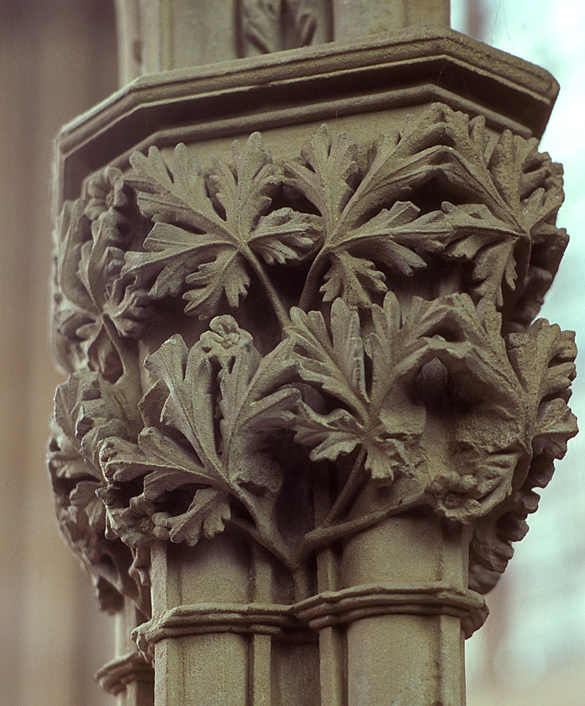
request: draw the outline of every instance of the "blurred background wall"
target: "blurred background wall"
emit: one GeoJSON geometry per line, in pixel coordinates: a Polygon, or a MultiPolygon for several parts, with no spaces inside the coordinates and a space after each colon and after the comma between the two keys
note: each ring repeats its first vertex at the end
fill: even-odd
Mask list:
{"type": "Polygon", "coordinates": [[[93,673],[110,656],[109,619],[99,614],[88,583],[57,531],[44,459],[47,439],[47,419],[51,413],[54,388],[62,379],[54,370],[48,344],[48,284],[51,264],[50,175],[53,140],[61,125],[114,91],[117,87],[113,0],[0,0],[0,347],[0,705],[7,706],[92,706],[114,702],[93,683],[93,673]]]}
{"type": "MultiPolygon", "coordinates": [[[[515,556],[495,591],[488,597],[492,613],[485,626],[467,644],[469,706],[545,706],[583,706],[585,700],[585,433],[570,441],[569,450],[548,488],[543,491],[539,511],[527,519],[531,528],[526,538],[516,545],[515,556]]],[[[471,24],[470,33],[488,43],[548,69],[560,83],[561,90],[540,147],[564,165],[566,200],[557,222],[568,230],[571,240],[555,282],[540,315],[566,329],[576,330],[580,353],[577,360],[578,373],[571,405],[585,429],[585,372],[583,361],[585,350],[585,151],[583,71],[585,64],[585,4],[580,0],[475,0],[469,4],[452,1],[454,28],[471,24]]]]}
{"type": "MultiPolygon", "coordinates": [[[[53,368],[48,342],[48,283],[51,263],[50,174],[52,142],[60,126],[117,89],[113,0],[0,0],[0,423],[0,706],[104,706],[115,703],[92,682],[95,671],[112,656],[110,618],[99,614],[90,586],[57,531],[44,459],[54,388],[62,380],[53,368]]],[[[538,514],[529,520],[532,528],[490,600],[492,614],[484,628],[468,644],[469,706],[579,705],[585,703],[585,483],[581,459],[585,457],[585,440],[577,437],[544,495],[538,514]]],[[[565,164],[567,201],[559,219],[573,237],[543,315],[565,327],[585,332],[583,317],[584,298],[585,146],[583,115],[582,68],[585,64],[585,2],[571,0],[452,0],[452,27],[548,68],[559,80],[563,89],[541,147],[565,164]]],[[[573,408],[585,420],[583,377],[576,382],[573,408]]]]}

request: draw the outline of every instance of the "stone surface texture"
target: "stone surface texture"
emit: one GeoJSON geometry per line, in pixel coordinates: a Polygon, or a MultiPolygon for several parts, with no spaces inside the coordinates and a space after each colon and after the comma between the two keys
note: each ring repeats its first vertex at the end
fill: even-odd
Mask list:
{"type": "MultiPolygon", "coordinates": [[[[64,129],[58,145],[58,201],[64,196],[56,229],[53,349],[69,380],[58,388],[49,464],[62,531],[96,583],[103,608],[119,616],[119,656],[98,677],[121,705],[459,706],[465,703],[463,641],[485,620],[483,596],[497,582],[577,424],[567,405],[576,352],[572,334],[535,317],[558,267],[568,237],[554,222],[562,201],[562,168],[538,151],[538,141],[556,93],[555,81],[547,73],[438,26],[141,78],[64,129]]],[[[318,2],[243,3],[239,36],[247,56],[312,43],[320,25],[318,2]],[[270,24],[276,7],[298,23],[270,24]]],[[[341,35],[349,37],[359,3],[336,2],[341,35]]],[[[176,54],[159,51],[157,72],[173,54],[177,63],[212,63],[218,56],[176,58],[176,54]]],[[[146,2],[154,14],[166,5],[146,2]]]]}

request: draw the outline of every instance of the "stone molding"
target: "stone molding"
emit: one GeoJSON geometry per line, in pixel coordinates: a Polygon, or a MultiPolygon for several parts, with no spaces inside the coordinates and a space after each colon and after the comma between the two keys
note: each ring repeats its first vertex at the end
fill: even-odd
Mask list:
{"type": "Polygon", "coordinates": [[[338,42],[230,62],[143,76],[64,127],[57,141],[57,165],[56,202],[79,196],[82,179],[110,164],[126,170],[130,154],[135,150],[145,151],[150,147],[248,134],[256,130],[276,129],[283,124],[318,124],[344,116],[361,115],[436,101],[448,104],[452,109],[485,116],[488,125],[500,130],[508,128],[525,137],[541,137],[558,93],[558,84],[547,71],[449,29],[438,26],[413,27],[399,33],[383,34],[346,43],[338,42]]]}
{"type": "Polygon", "coordinates": [[[292,605],[249,603],[244,604],[206,603],[179,606],[168,610],[133,630],[133,638],[144,656],[152,660],[154,646],[158,641],[209,633],[227,633],[269,635],[274,639],[296,642],[310,642],[317,639],[316,631],[365,619],[394,613],[416,615],[449,615],[461,619],[465,635],[469,637],[482,625],[488,614],[483,597],[475,591],[455,589],[444,583],[435,582],[426,584],[414,583],[407,585],[377,584],[356,586],[338,591],[325,591],[292,605]]]}
{"type": "Polygon", "coordinates": [[[297,642],[308,642],[316,640],[316,636],[309,631],[296,619],[295,606],[253,603],[239,604],[217,603],[201,603],[192,605],[182,605],[169,610],[135,629],[133,637],[143,654],[152,656],[154,644],[165,639],[210,633],[227,633],[269,635],[276,639],[297,642]]]}
{"type": "Polygon", "coordinates": [[[487,609],[483,597],[474,591],[455,589],[443,583],[434,582],[426,584],[414,583],[407,585],[378,584],[357,586],[337,591],[325,591],[294,606],[292,610],[313,629],[321,629],[354,621],[394,613],[420,615],[450,615],[461,619],[466,637],[471,636],[483,623],[487,615],[487,609]]]}
{"type": "Polygon", "coordinates": [[[145,659],[143,655],[136,651],[133,651],[112,660],[102,667],[97,673],[95,678],[100,684],[104,690],[116,696],[125,691],[130,683],[137,682],[143,682],[147,684],[152,684],[154,678],[152,667],[145,659]]]}

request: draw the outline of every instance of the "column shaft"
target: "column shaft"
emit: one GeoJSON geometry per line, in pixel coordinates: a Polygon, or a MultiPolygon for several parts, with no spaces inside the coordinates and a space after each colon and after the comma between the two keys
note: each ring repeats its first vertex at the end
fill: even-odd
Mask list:
{"type": "Polygon", "coordinates": [[[448,607],[426,602],[428,594],[440,586],[447,590],[466,591],[467,584],[469,532],[457,527],[449,527],[435,517],[406,515],[391,519],[349,541],[343,559],[343,587],[382,586],[413,593],[411,602],[404,606],[394,605],[379,609],[382,614],[386,609],[392,613],[354,619],[347,629],[348,706],[366,706],[374,703],[380,706],[404,706],[441,703],[445,706],[463,706],[465,702],[464,679],[464,638],[460,617],[446,614],[448,607]],[[422,591],[423,601],[417,601],[417,591],[422,591]]]}

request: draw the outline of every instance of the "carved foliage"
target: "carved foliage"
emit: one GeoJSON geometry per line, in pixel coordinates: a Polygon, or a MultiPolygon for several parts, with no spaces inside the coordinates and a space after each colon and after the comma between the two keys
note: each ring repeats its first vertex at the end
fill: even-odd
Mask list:
{"type": "Polygon", "coordinates": [[[53,339],[56,356],[60,364],[69,371],[86,367],[100,372],[109,379],[116,379],[137,355],[132,346],[124,339],[129,335],[136,335],[140,329],[140,319],[145,317],[141,301],[117,284],[117,278],[123,266],[125,252],[135,240],[143,240],[142,220],[133,206],[129,189],[122,180],[119,170],[109,168],[88,185],[88,198],[66,203],[57,226],[54,299],[54,320],[53,339]]]}
{"type": "Polygon", "coordinates": [[[132,597],[145,614],[149,609],[149,596],[139,575],[139,567],[142,557],[134,553],[118,538],[106,536],[107,519],[104,505],[97,493],[106,486],[100,463],[98,451],[101,441],[112,436],[126,437],[130,434],[126,405],[118,390],[96,372],[82,371],[74,374],[57,389],[53,435],[49,450],[49,468],[56,497],[56,510],[64,535],[93,577],[102,608],[111,611],[120,609],[123,594],[132,597]]]}
{"type": "Polygon", "coordinates": [[[484,123],[436,104],[420,116],[409,120],[402,132],[380,138],[372,146],[354,144],[345,133],[332,138],[325,126],[308,141],[297,160],[276,164],[257,133],[243,147],[234,143],[231,165],[217,159],[208,173],[182,144],[170,158],[155,149],[132,157],[134,171],[125,177],[111,170],[88,184],[88,198],[66,206],[61,220],[56,273],[56,339],[63,363],[75,372],[58,394],[56,419],[60,429],[51,464],[57,493],[73,525],[79,517],[105,542],[125,542],[139,573],[142,549],[152,538],[195,544],[202,537],[213,537],[230,524],[249,534],[282,561],[298,580],[312,549],[413,506],[428,507],[450,520],[475,524],[472,558],[477,584],[488,585],[490,572],[501,571],[532,502],[532,487],[544,484],[577,428],[567,405],[575,352],[571,336],[540,320],[524,331],[559,262],[543,270],[543,246],[561,254],[567,238],[553,223],[562,198],[561,171],[529,141],[506,132],[490,147],[484,123]],[[328,475],[333,495],[308,526],[287,527],[282,512],[293,486],[308,488],[315,473],[328,475]],[[151,351],[164,342],[142,362],[135,340],[139,335],[151,351]],[[170,338],[160,335],[156,312],[164,312],[164,330],[180,331],[170,338]],[[361,492],[369,493],[370,509],[365,514],[356,510],[361,492]],[[72,447],[72,471],[63,459],[72,447]],[[258,325],[258,306],[268,313],[258,325]]]}
{"type": "Polygon", "coordinates": [[[525,286],[531,253],[531,237],[554,217],[562,201],[561,169],[536,151],[536,142],[504,132],[489,157],[483,117],[470,119],[437,104],[416,120],[411,118],[402,133],[379,138],[368,153],[366,170],[362,178],[357,167],[358,148],[343,134],[332,141],[325,128],[312,138],[303,150],[301,162],[285,165],[292,183],[316,206],[323,218],[323,244],[311,267],[300,302],[304,307],[317,304],[316,290],[325,274],[321,290],[326,301],[341,295],[349,305],[369,306],[375,294],[385,292],[387,275],[410,275],[430,264],[426,253],[441,253],[441,260],[470,263],[466,281],[456,283],[457,289],[465,289],[476,299],[487,297],[516,317],[512,307],[525,286]],[[444,197],[436,210],[421,214],[417,201],[426,208],[442,193],[444,197]],[[412,200],[406,203],[400,201],[408,195],[412,200]]]}
{"type": "Polygon", "coordinates": [[[242,31],[245,53],[270,53],[286,49],[304,46],[311,44],[319,22],[320,10],[320,0],[243,0],[242,7],[242,31]]]}
{"type": "Polygon", "coordinates": [[[259,258],[269,264],[299,263],[314,248],[314,217],[294,211],[288,207],[268,211],[282,177],[257,132],[243,149],[237,142],[233,145],[234,171],[226,164],[217,160],[212,174],[206,178],[195,158],[190,157],[184,145],[178,145],[174,155],[174,169],[170,171],[158,150],[152,147],[147,158],[137,152],[132,160],[138,176],[134,182],[141,212],[156,223],[143,244],[146,252],[128,252],[121,278],[133,278],[131,290],[140,303],[146,295],[152,301],[183,292],[188,303],[184,311],[204,319],[214,314],[223,298],[232,307],[238,307],[241,298],[247,296],[251,270],[260,277],[279,315],[284,316],[281,303],[272,288],[259,258]]]}
{"type": "Polygon", "coordinates": [[[146,424],[135,444],[120,438],[109,438],[101,446],[101,462],[112,489],[104,495],[112,518],[112,530],[131,545],[150,536],[194,545],[202,535],[209,538],[222,531],[232,516],[231,499],[236,499],[253,521],[258,538],[278,555],[281,541],[274,519],[274,506],[282,481],[282,470],[265,448],[265,441],[271,433],[286,427],[293,419],[293,412],[300,393],[288,383],[294,369],[285,352],[287,342],[281,344],[263,359],[252,344],[251,336],[239,328],[231,316],[222,316],[213,320],[209,329],[189,351],[180,335],[173,337],[146,361],[146,365],[168,388],[163,407],[159,410],[155,394],[145,398],[143,409],[146,424]],[[125,484],[138,478],[142,479],[142,492],[131,500],[130,511],[123,506],[125,484]],[[122,503],[122,511],[117,511],[117,503],[122,503]],[[137,520],[141,525],[135,535],[137,520]]]}

